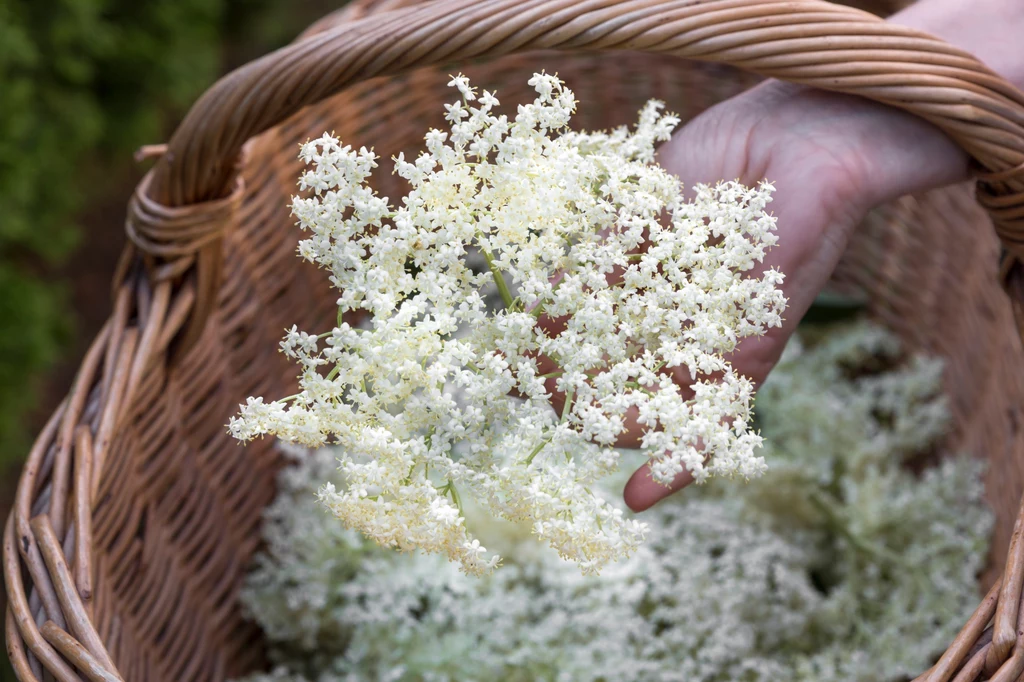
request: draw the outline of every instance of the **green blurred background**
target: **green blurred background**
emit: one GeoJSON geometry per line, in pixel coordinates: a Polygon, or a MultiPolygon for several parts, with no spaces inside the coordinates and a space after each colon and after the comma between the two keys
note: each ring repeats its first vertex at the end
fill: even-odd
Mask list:
{"type": "MultiPolygon", "coordinates": [[[[291,41],[305,26],[344,3],[340,0],[0,0],[0,513],[6,518],[21,463],[35,432],[69,389],[78,361],[110,311],[109,280],[124,242],[123,224],[125,205],[143,171],[131,158],[138,146],[164,141],[190,105],[220,74],[291,41]]],[[[0,679],[14,679],[4,657],[0,679]]]]}

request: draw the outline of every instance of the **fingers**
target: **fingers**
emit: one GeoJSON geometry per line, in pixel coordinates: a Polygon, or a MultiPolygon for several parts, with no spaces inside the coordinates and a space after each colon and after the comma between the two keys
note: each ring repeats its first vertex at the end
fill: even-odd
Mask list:
{"type": "MultiPolygon", "coordinates": [[[[759,384],[767,377],[799,322],[835,268],[852,231],[871,207],[901,194],[957,180],[962,176],[966,158],[937,130],[901,112],[875,104],[775,82],[767,82],[704,113],[675,134],[659,151],[659,162],[689,189],[694,184],[736,178],[748,185],[767,179],[777,187],[771,208],[778,221],[779,242],[748,275],[755,276],[773,267],[786,275],[782,288],[789,302],[782,328],[771,328],[764,336],[744,338],[728,357],[735,371],[759,384]]],[[[636,471],[623,491],[627,505],[638,512],[693,482],[690,474],[682,474],[670,487],[654,482],[646,465],[636,471]]],[[[689,384],[689,374],[680,370],[674,378],[681,387],[689,384]]]]}
{"type": "Polygon", "coordinates": [[[623,497],[628,507],[635,512],[645,511],[658,502],[676,492],[691,484],[695,480],[688,470],[678,474],[669,487],[652,479],[649,464],[645,464],[636,470],[624,487],[623,497]]]}

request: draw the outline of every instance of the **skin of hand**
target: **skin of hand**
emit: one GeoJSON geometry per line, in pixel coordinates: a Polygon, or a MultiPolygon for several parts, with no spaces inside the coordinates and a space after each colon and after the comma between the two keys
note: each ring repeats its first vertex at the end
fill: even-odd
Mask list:
{"type": "MultiPolygon", "coordinates": [[[[824,92],[771,80],[703,113],[681,129],[660,150],[658,163],[681,178],[685,187],[735,178],[750,186],[766,178],[777,187],[769,208],[777,219],[778,241],[759,269],[777,268],[787,276],[782,288],[789,301],[783,326],[771,329],[765,336],[744,339],[730,358],[735,369],[758,384],[765,379],[797,325],[831,275],[855,227],[872,207],[903,195],[967,178],[968,158],[936,128],[904,112],[853,97],[824,92]]],[[[684,472],[668,487],[652,480],[646,465],[634,474],[623,491],[627,506],[639,512],[692,482],[693,478],[684,472]]],[[[638,443],[642,430],[632,423],[628,431],[638,443]]],[[[690,383],[688,375],[676,382],[684,389],[690,383]]]]}
{"type": "MultiPolygon", "coordinates": [[[[751,186],[766,178],[777,188],[770,209],[777,219],[779,241],[759,269],[776,268],[786,274],[783,290],[789,301],[783,326],[769,331],[765,336],[743,340],[730,358],[735,369],[759,384],[774,366],[793,331],[831,275],[853,231],[871,208],[898,197],[968,179],[968,158],[950,139],[929,123],[903,111],[859,98],[771,80],[707,110],[681,128],[659,151],[659,164],[680,178],[684,187],[733,179],[751,186]]],[[[973,53],[1012,82],[1024,82],[1024,56],[1005,46],[1016,45],[1024,24],[1024,4],[1016,0],[979,0],[974,4],[957,0],[923,0],[888,20],[934,34],[973,53]]],[[[685,471],[669,487],[653,481],[646,465],[637,470],[623,489],[624,500],[633,511],[642,511],[693,481],[685,471]]],[[[644,429],[630,418],[617,446],[637,448],[644,429]]],[[[565,320],[540,319],[550,335],[560,333],[565,320]]],[[[554,390],[554,380],[549,383],[554,408],[560,412],[565,398],[554,390]]],[[[537,358],[544,373],[557,368],[549,359],[537,358]]],[[[677,384],[688,391],[689,375],[679,377],[677,384]]]]}
{"type": "MultiPolygon", "coordinates": [[[[790,301],[784,324],[761,337],[743,340],[731,358],[734,368],[760,384],[777,361],[788,338],[833,271],[853,230],[870,209],[894,198],[968,179],[968,158],[950,139],[926,121],[894,108],[857,98],[775,81],[768,81],[712,108],[688,123],[659,151],[659,164],[680,177],[685,187],[735,178],[749,186],[767,178],[777,189],[770,207],[777,219],[779,243],[768,255],[762,268],[777,267],[787,276],[782,288],[790,301]]],[[[1016,0],[922,0],[890,18],[890,22],[926,31],[968,51],[1020,88],[1024,83],[1024,52],[1018,39],[1024,29],[1024,4],[1016,0]]],[[[684,472],[668,487],[653,481],[646,465],[635,471],[622,493],[629,508],[640,512],[692,482],[693,478],[684,472]]],[[[642,431],[634,422],[619,443],[624,446],[637,444],[642,431]]]]}

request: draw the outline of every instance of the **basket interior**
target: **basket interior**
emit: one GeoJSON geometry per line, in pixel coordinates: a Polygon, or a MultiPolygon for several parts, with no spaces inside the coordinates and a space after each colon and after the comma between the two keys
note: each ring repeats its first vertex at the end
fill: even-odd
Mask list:
{"type": "MultiPolygon", "coordinates": [[[[578,125],[591,129],[631,123],[647,98],[660,98],[685,119],[752,84],[757,79],[728,68],[648,55],[531,53],[480,64],[462,64],[365,82],[299,114],[247,144],[242,171],[246,191],[237,226],[226,238],[224,276],[217,307],[199,341],[186,355],[147,373],[128,416],[119,426],[106,461],[94,512],[96,591],[93,619],[122,674],[129,680],[223,680],[264,665],[260,634],[241,614],[235,595],[259,540],[261,509],[272,499],[279,458],[270,440],[241,447],[228,436],[224,425],[248,395],[281,396],[293,393],[296,370],[276,350],[285,327],[322,331],[333,324],[335,298],[323,275],[294,256],[299,233],[287,209],[300,171],[297,144],[330,130],[349,143],[373,147],[385,159],[400,151],[415,155],[426,128],[443,126],[441,103],[449,100],[448,74],[462,70],[480,87],[497,90],[504,104],[532,99],[525,81],[536,71],[557,72],[588,106],[581,107],[578,125]]],[[[874,211],[858,232],[834,279],[839,287],[867,295],[870,313],[897,331],[912,348],[948,358],[945,380],[956,425],[944,452],[964,451],[989,460],[988,495],[998,514],[992,580],[1006,551],[1024,478],[1019,406],[1024,398],[1024,365],[1009,306],[995,281],[998,247],[990,225],[965,186],[902,200],[874,211]]],[[[383,167],[378,183],[379,192],[394,199],[403,190],[383,167]]]]}

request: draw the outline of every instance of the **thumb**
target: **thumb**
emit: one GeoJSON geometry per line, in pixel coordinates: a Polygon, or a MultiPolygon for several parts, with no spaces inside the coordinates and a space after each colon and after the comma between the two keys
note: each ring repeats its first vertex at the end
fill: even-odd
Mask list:
{"type": "Polygon", "coordinates": [[[694,480],[692,474],[686,470],[677,475],[675,479],[667,486],[654,480],[652,476],[649,463],[645,463],[632,474],[623,491],[623,498],[626,504],[632,511],[637,512],[645,511],[661,500],[691,484],[694,480]]]}

